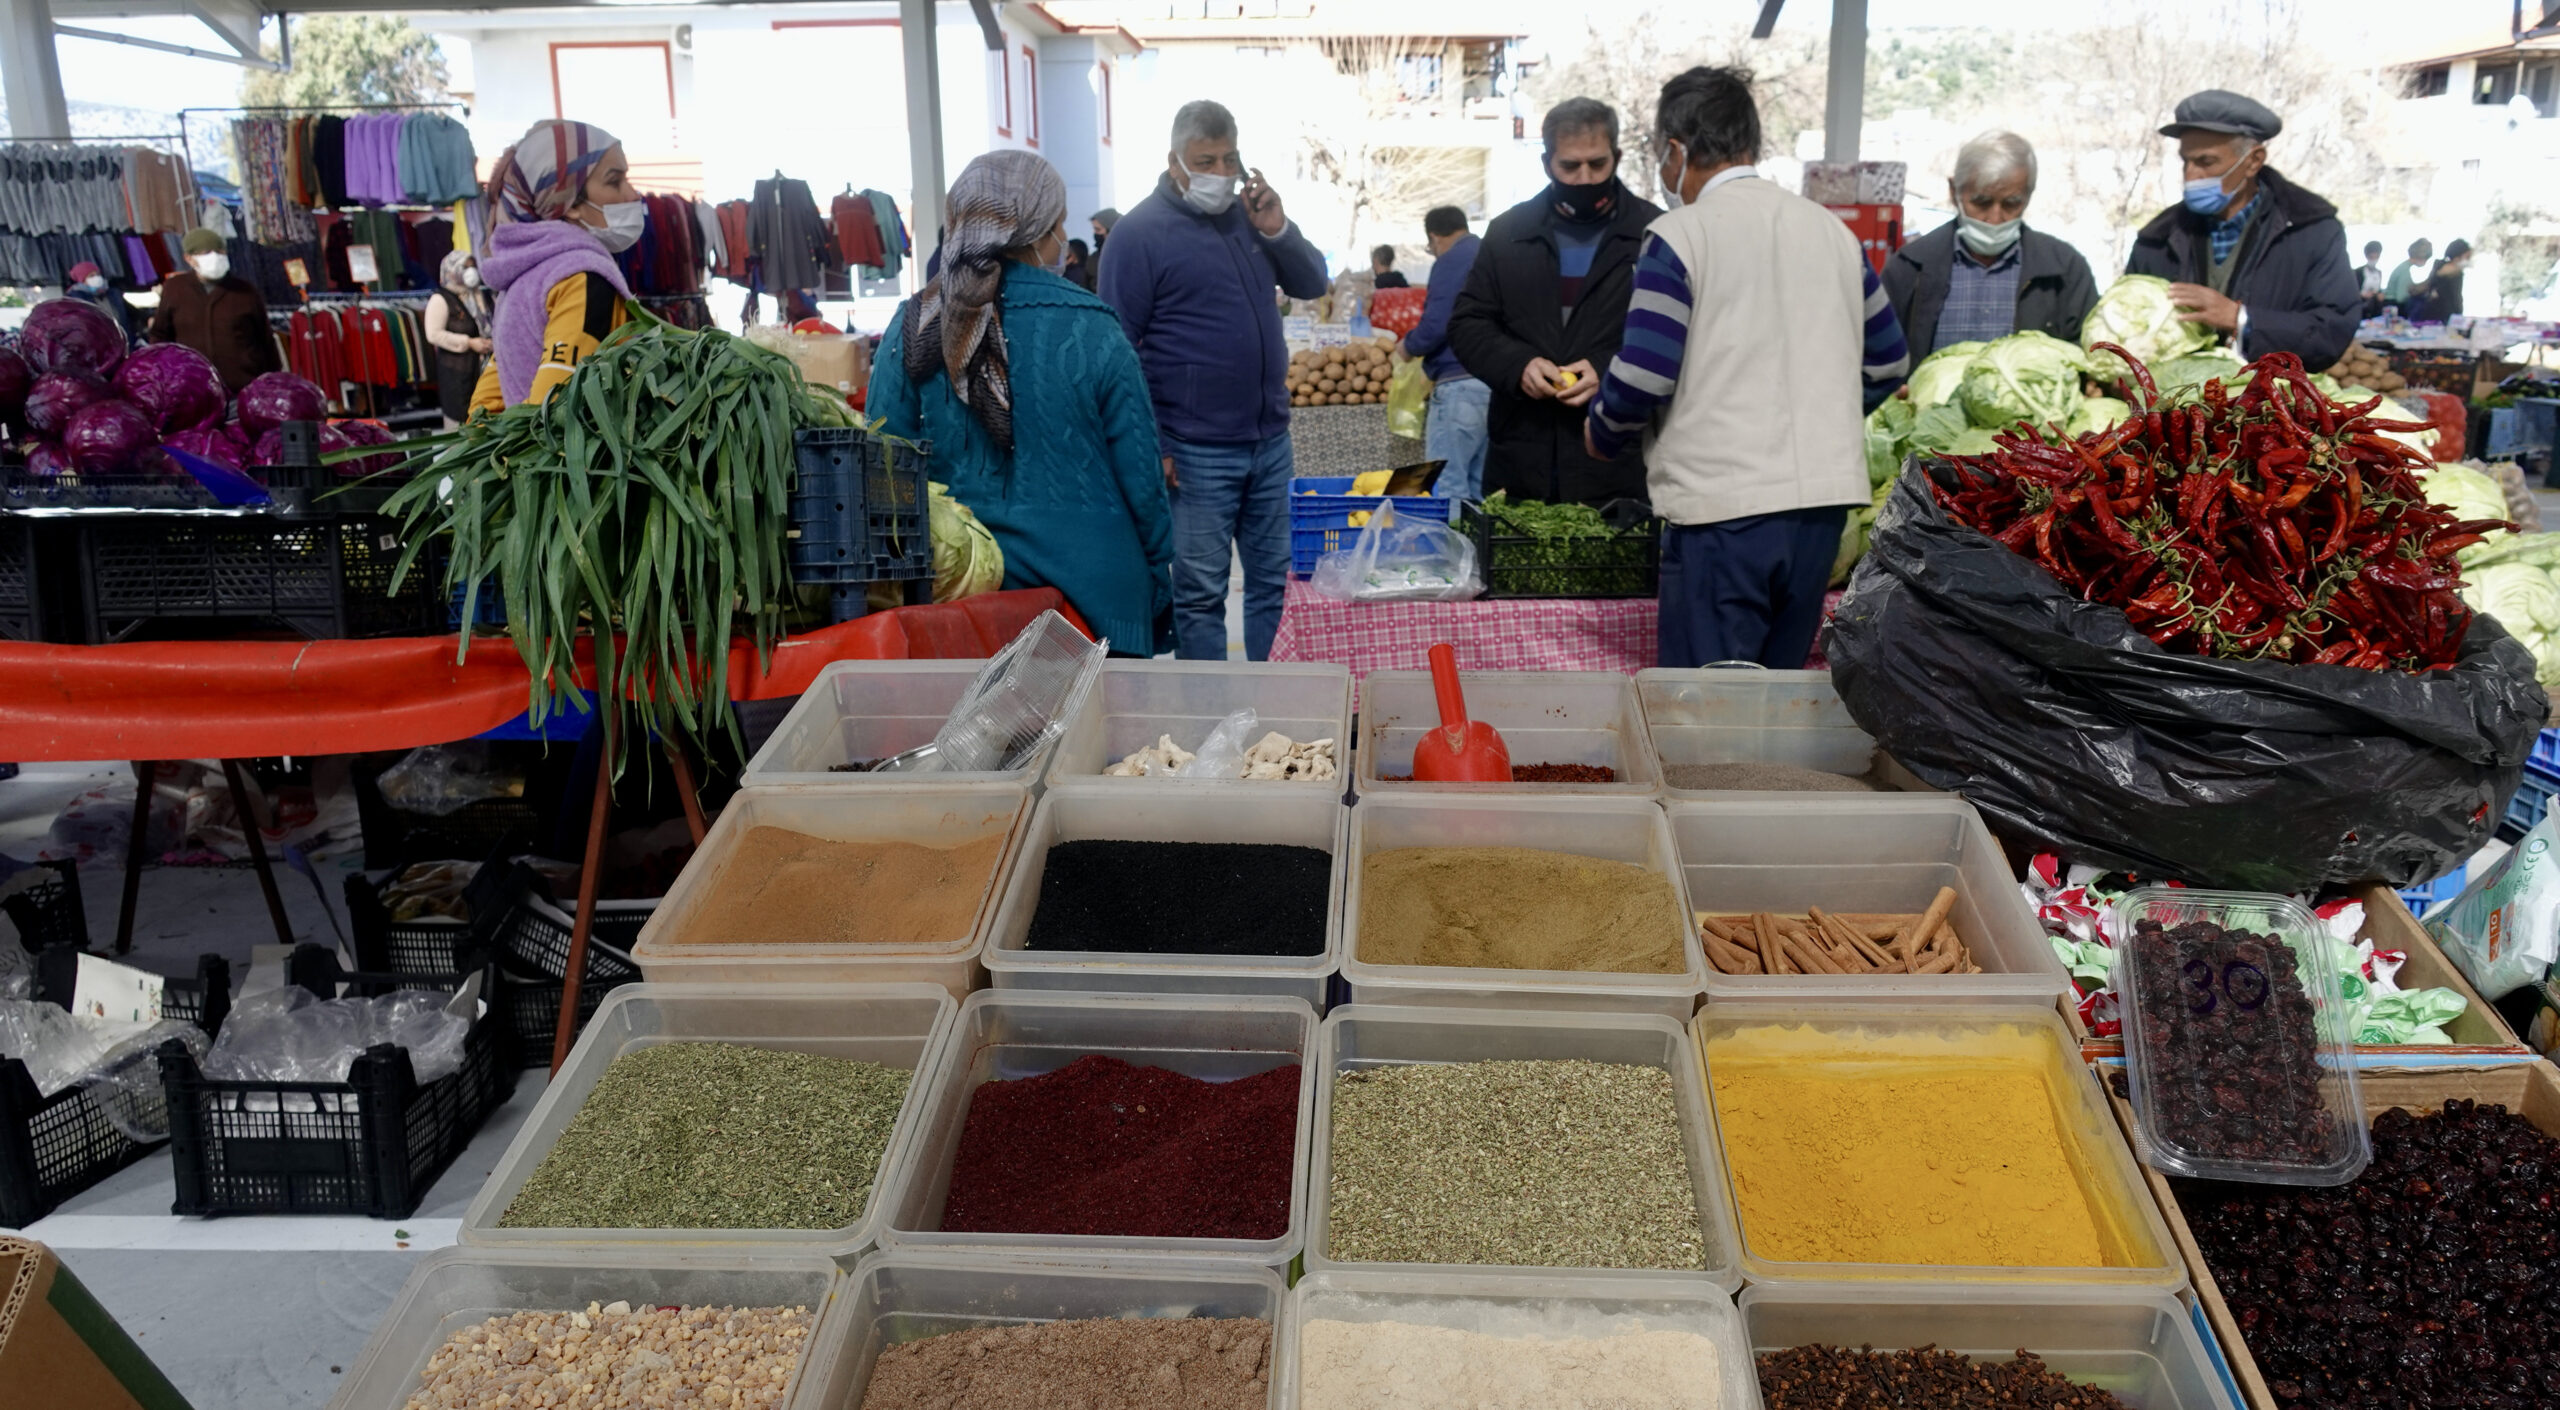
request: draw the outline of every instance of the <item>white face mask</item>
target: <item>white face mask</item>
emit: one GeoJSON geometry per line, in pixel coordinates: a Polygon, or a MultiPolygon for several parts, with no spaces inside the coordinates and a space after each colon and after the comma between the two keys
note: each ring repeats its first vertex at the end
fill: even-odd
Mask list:
{"type": "Polygon", "coordinates": [[[1184,201],[1201,214],[1212,216],[1220,215],[1236,202],[1239,179],[1230,175],[1195,173],[1177,156],[1177,162],[1187,177],[1187,188],[1184,193],[1184,201]]]}
{"type": "Polygon", "coordinates": [[[1970,252],[1988,258],[2004,253],[2018,242],[2023,230],[2023,218],[1999,223],[1986,222],[1960,212],[1958,216],[1959,237],[1970,252]]]}
{"type": "Polygon", "coordinates": [[[102,292],[108,288],[108,281],[101,275],[94,275],[82,281],[84,287],[92,291],[102,292]]]}
{"type": "Polygon", "coordinates": [[[462,271],[461,278],[462,285],[466,288],[478,288],[481,284],[481,276],[476,267],[467,267],[462,271]]]}
{"type": "Polygon", "coordinates": [[[188,262],[203,281],[216,282],[227,276],[231,266],[227,254],[212,252],[189,257],[188,262]]]}
{"type": "Polygon", "coordinates": [[[1674,139],[1669,145],[1669,149],[1679,149],[1679,159],[1676,164],[1671,162],[1666,154],[1666,165],[1670,165],[1674,175],[1664,183],[1664,206],[1666,210],[1676,210],[1686,204],[1681,188],[1685,181],[1687,169],[1687,156],[1684,144],[1674,139]]]}
{"type": "Polygon", "coordinates": [[[646,226],[647,208],[642,200],[601,205],[598,209],[606,216],[606,225],[594,231],[608,251],[619,253],[636,244],[646,226]]]}

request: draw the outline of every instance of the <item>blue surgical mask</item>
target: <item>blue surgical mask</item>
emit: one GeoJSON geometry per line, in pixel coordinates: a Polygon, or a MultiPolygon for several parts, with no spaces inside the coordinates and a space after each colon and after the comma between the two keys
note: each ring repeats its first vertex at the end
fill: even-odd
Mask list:
{"type": "Polygon", "coordinates": [[[2184,182],[2182,198],[2185,207],[2201,216],[2220,216],[2230,204],[2231,194],[2223,188],[2222,178],[2208,177],[2184,182]]]}
{"type": "Polygon", "coordinates": [[[2014,219],[2003,222],[1986,222],[1960,212],[1958,216],[1959,237],[1969,251],[1985,258],[1997,257],[2016,245],[2023,232],[2023,219],[2014,219]]]}

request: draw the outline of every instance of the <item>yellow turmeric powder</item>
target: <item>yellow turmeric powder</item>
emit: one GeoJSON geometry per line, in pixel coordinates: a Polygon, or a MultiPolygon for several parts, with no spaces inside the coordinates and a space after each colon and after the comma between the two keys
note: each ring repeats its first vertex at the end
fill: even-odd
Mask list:
{"type": "Polygon", "coordinates": [[[1824,1062],[1807,1051],[1755,1051],[1747,1030],[1710,1046],[1707,1066],[1745,1238],[1757,1256],[1775,1261],[2007,1267],[2121,1267],[2120,1240],[2101,1227],[2039,1064],[2027,1057],[1860,1060],[1824,1062]]]}

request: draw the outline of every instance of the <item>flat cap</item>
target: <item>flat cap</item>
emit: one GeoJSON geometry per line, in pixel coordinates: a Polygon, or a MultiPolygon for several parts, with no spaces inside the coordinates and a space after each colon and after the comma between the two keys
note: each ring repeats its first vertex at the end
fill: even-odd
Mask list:
{"type": "Polygon", "coordinates": [[[226,243],[220,234],[207,227],[198,227],[188,232],[182,242],[183,251],[188,256],[225,250],[226,243]]]}
{"type": "Polygon", "coordinates": [[[2204,90],[2179,101],[2174,111],[2174,122],[2160,129],[2161,135],[2174,138],[2192,130],[2220,133],[2264,141],[2279,134],[2283,120],[2262,104],[2243,95],[2224,90],[2204,90]]]}

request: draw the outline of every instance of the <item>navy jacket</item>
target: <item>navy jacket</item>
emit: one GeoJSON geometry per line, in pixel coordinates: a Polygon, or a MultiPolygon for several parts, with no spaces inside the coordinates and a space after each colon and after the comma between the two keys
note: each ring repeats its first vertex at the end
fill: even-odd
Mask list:
{"type": "Polygon", "coordinates": [[[1403,340],[1407,354],[1424,358],[1426,372],[1436,383],[1471,377],[1449,344],[1449,323],[1459,294],[1463,289],[1483,242],[1470,232],[1435,259],[1428,278],[1425,308],[1422,318],[1403,340]]]}
{"type": "Polygon", "coordinates": [[[1160,433],[1186,441],[1245,443],[1285,433],[1288,427],[1287,353],[1273,285],[1294,298],[1317,298],[1329,287],[1324,256],[1291,224],[1275,239],[1254,230],[1240,201],[1216,217],[1202,216],[1181,199],[1169,179],[1159,178],[1158,189],[1115,224],[1100,266],[1098,293],[1115,311],[1145,373],[1160,433]]]}
{"type": "MultiPolygon", "coordinates": [[[[2067,342],[2079,342],[2082,324],[2099,297],[2090,268],[2079,252],[2065,241],[2031,228],[2021,231],[2019,272],[2013,331],[2040,331],[2067,342]]],[[[1915,363],[1930,352],[1949,294],[1957,252],[1956,222],[1951,221],[1901,247],[1888,261],[1880,279],[1900,321],[1915,363]]]]}
{"type": "MultiPolygon", "coordinates": [[[[2238,355],[2252,360],[2275,351],[2293,351],[2314,371],[2333,365],[2351,344],[2363,312],[2360,289],[2347,248],[2343,226],[2332,203],[2291,183],[2270,167],[2259,172],[2261,192],[2272,205],[2251,234],[2226,292],[2248,311],[2248,338],[2238,355]]],[[[2137,233],[2126,272],[2161,276],[2174,282],[2207,283],[2210,221],[2178,205],[2162,212],[2137,233]]]]}

